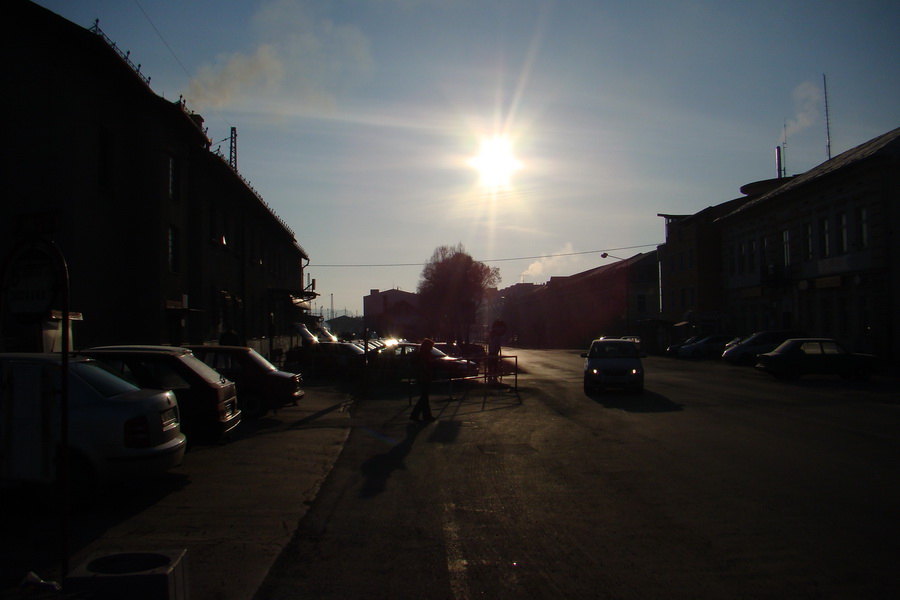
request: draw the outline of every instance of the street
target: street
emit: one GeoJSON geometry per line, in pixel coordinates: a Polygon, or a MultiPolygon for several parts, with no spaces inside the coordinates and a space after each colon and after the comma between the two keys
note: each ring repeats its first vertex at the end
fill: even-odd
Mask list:
{"type": "Polygon", "coordinates": [[[895,510],[900,504],[897,381],[879,377],[865,384],[824,376],[783,383],[748,368],[659,357],[645,358],[646,392],[641,396],[611,392],[589,397],[582,392],[581,360],[576,351],[503,350],[520,356],[519,398],[509,390],[455,392],[453,401],[438,389],[431,400],[438,422],[428,425],[409,424],[407,397],[370,395],[351,410],[352,430],[341,455],[295,535],[256,595],[257,600],[293,597],[340,598],[711,598],[892,598],[900,594],[900,527],[895,510]]]}

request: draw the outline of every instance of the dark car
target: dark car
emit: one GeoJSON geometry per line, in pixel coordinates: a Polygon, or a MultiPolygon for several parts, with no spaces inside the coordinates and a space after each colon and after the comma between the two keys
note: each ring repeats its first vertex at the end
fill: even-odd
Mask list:
{"type": "Polygon", "coordinates": [[[212,442],[217,441],[238,426],[241,420],[241,412],[238,408],[235,385],[196,357],[190,349],[165,346],[120,345],[95,347],[79,351],[81,355],[91,357],[103,362],[115,372],[144,388],[171,390],[175,393],[181,414],[181,427],[191,444],[197,441],[212,442]]]}
{"type": "Polygon", "coordinates": [[[806,374],[835,374],[847,379],[866,379],[878,368],[878,358],[872,355],[852,353],[834,339],[826,338],[796,338],[787,340],[771,352],[760,354],[757,358],[756,368],[782,379],[795,379],[806,374]]]}
{"type": "Polygon", "coordinates": [[[698,358],[707,357],[720,357],[726,345],[733,340],[737,336],[724,334],[713,334],[684,345],[679,348],[677,352],[678,356],[698,358]]]}
{"type": "MultiPolygon", "coordinates": [[[[311,355],[309,363],[315,374],[334,377],[356,377],[361,375],[366,364],[366,351],[359,345],[354,343],[337,341],[339,342],[322,342],[317,345],[315,351],[311,355]]],[[[369,352],[373,352],[372,347],[369,352]]]]}
{"type": "Polygon", "coordinates": [[[271,410],[277,410],[289,404],[295,405],[306,393],[301,389],[302,379],[300,374],[277,370],[275,366],[252,348],[240,346],[191,345],[184,347],[190,350],[208,366],[235,383],[240,407],[248,417],[257,418],[265,415],[271,410]]]}
{"type": "Polygon", "coordinates": [[[754,365],[759,354],[770,352],[776,348],[787,339],[805,337],[806,333],[793,330],[773,330],[756,332],[725,348],[722,354],[722,360],[736,364],[754,365]]]}
{"type": "Polygon", "coordinates": [[[665,353],[672,355],[677,355],[679,349],[685,345],[690,344],[699,340],[702,336],[691,336],[686,339],[679,342],[676,342],[668,346],[665,353]]]}
{"type": "Polygon", "coordinates": [[[616,339],[599,339],[592,342],[589,351],[580,355],[585,359],[583,378],[584,391],[587,395],[596,389],[602,390],[611,387],[624,388],[639,393],[644,391],[644,372],[641,358],[643,354],[632,340],[616,339]]]}
{"type": "MultiPolygon", "coordinates": [[[[377,352],[374,358],[375,365],[386,379],[409,378],[415,377],[415,358],[420,348],[420,344],[407,342],[402,342],[386,346],[377,352]]],[[[477,362],[450,356],[433,347],[431,353],[434,360],[433,365],[433,378],[438,379],[455,379],[479,375],[477,362]]]]}

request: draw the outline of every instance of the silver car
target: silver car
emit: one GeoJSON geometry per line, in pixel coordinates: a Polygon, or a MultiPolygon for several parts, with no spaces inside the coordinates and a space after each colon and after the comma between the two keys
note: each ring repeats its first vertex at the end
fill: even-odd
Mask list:
{"type": "MultiPolygon", "coordinates": [[[[106,483],[117,480],[141,479],[159,475],[181,463],[186,447],[186,438],[180,431],[179,408],[172,392],[139,388],[116,375],[103,365],[91,359],[72,357],[69,363],[68,391],[69,421],[69,464],[70,479],[76,497],[87,496],[106,483]]],[[[50,484],[56,481],[57,447],[61,439],[61,358],[59,354],[0,354],[0,457],[0,480],[25,483],[50,484]]]]}
{"type": "Polygon", "coordinates": [[[644,386],[644,371],[641,359],[644,355],[632,341],[619,339],[599,339],[593,341],[588,352],[580,355],[585,359],[584,366],[584,393],[590,393],[596,389],[604,389],[610,387],[624,388],[639,393],[643,392],[644,386]]]}

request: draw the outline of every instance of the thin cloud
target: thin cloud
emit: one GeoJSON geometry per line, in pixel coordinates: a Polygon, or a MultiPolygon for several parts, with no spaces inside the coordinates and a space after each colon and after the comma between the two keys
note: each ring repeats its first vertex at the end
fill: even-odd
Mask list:
{"type": "Polygon", "coordinates": [[[803,82],[794,89],[792,94],[796,111],[796,115],[787,122],[780,140],[782,144],[792,136],[814,125],[820,115],[823,98],[823,91],[817,86],[810,82],[803,82]]]}
{"type": "Polygon", "coordinates": [[[542,278],[561,273],[578,261],[578,256],[573,256],[574,250],[572,242],[567,242],[563,247],[550,255],[541,258],[531,263],[520,275],[520,279],[533,278],[542,278]]]}
{"type": "Polygon", "coordinates": [[[369,78],[374,70],[369,39],[357,26],[336,23],[325,15],[315,14],[307,5],[287,0],[271,0],[263,5],[252,21],[259,41],[255,50],[218,57],[214,63],[201,66],[187,93],[191,102],[201,107],[238,108],[264,101],[271,107],[300,105],[314,112],[332,113],[341,99],[361,82],[369,78]]]}

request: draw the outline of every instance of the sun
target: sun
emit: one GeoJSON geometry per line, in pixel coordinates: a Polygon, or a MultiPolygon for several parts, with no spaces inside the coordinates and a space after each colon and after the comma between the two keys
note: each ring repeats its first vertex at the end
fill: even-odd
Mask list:
{"type": "Polygon", "coordinates": [[[511,175],[522,168],[522,163],[513,156],[511,142],[506,136],[496,136],[491,138],[482,139],[479,154],[469,160],[468,164],[479,171],[481,186],[492,189],[505,188],[509,187],[511,175]]]}

